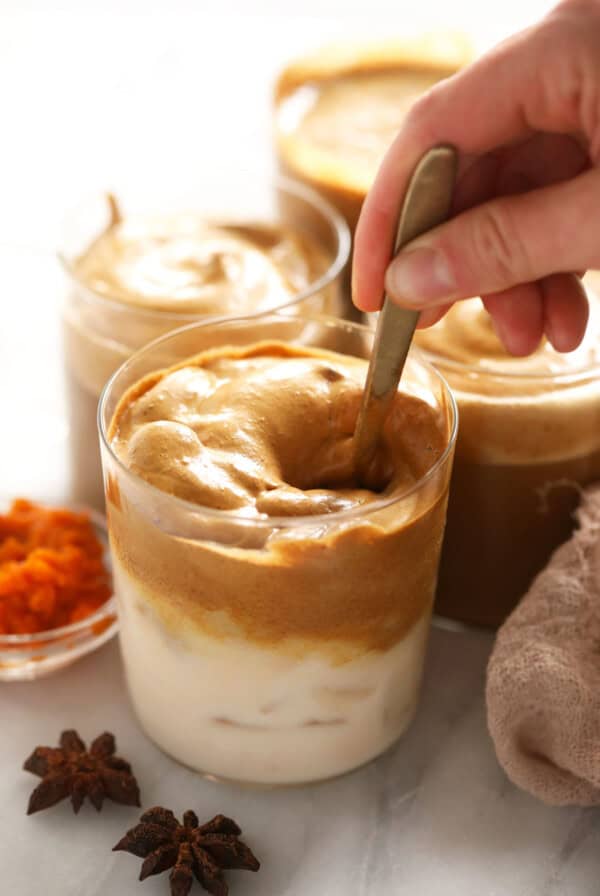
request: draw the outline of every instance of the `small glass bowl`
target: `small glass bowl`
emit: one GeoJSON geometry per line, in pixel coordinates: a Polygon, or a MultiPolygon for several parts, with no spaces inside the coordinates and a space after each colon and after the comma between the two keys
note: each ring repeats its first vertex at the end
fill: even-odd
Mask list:
{"type": "MultiPolygon", "coordinates": [[[[113,594],[96,612],[75,623],[46,631],[29,634],[0,635],[0,682],[32,680],[46,676],[67,666],[104,644],[116,634],[118,628],[116,599],[113,594]]],[[[88,514],[97,535],[105,547],[104,561],[111,568],[106,527],[106,523],[102,515],[88,508],[74,507],[73,510],[82,510],[88,514]]]]}

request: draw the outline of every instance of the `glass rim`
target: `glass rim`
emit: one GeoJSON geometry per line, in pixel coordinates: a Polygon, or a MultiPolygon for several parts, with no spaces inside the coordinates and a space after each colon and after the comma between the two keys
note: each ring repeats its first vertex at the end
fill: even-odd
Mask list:
{"type": "Polygon", "coordinates": [[[528,383],[543,383],[574,384],[600,372],[600,361],[581,367],[576,367],[558,372],[536,372],[498,371],[488,367],[471,365],[463,362],[450,359],[439,353],[419,348],[419,352],[431,365],[453,373],[459,373],[473,377],[481,377],[514,383],[521,381],[528,383]]]}
{"type": "MultiPolygon", "coordinates": [[[[309,203],[324,217],[331,226],[337,238],[337,247],[335,255],[326,271],[286,302],[273,308],[256,312],[257,315],[285,309],[310,298],[329,286],[334,282],[350,259],[351,236],[347,221],[332,204],[315,190],[295,179],[279,174],[268,174],[265,179],[269,184],[309,203]]],[[[147,316],[154,319],[164,316],[174,321],[195,322],[204,316],[219,320],[212,315],[204,315],[200,312],[184,311],[171,311],[165,308],[155,309],[134,305],[112,296],[108,296],[86,284],[84,280],[77,276],[72,263],[62,249],[57,249],[56,257],[63,271],[82,291],[87,299],[98,303],[112,311],[130,312],[138,316],[147,316]]],[[[66,219],[77,213],[77,206],[68,212],[63,222],[63,231],[66,219]]],[[[97,192],[94,197],[102,194],[97,192]]]]}
{"type": "Polygon", "coordinates": [[[92,613],[73,623],[58,627],[37,632],[21,634],[0,634],[0,649],[7,646],[27,646],[42,641],[46,642],[59,641],[68,636],[82,633],[93,626],[117,615],[117,601],[113,593],[99,608],[92,613]]]}
{"type": "Polygon", "coordinates": [[[264,527],[289,529],[308,528],[320,523],[334,524],[340,521],[367,517],[404,500],[425,486],[447,462],[455,446],[458,428],[458,407],[452,391],[442,373],[424,357],[418,349],[412,349],[409,357],[433,376],[441,385],[450,410],[450,429],[444,450],[422,477],[402,491],[390,496],[338,511],[304,516],[270,516],[248,517],[229,510],[206,507],[160,489],[129,469],[113,450],[104,423],[104,413],[107,402],[117,380],[126,369],[132,366],[145,355],[158,348],[165,343],[191,330],[211,327],[226,328],[237,324],[250,323],[254,324],[262,318],[291,322],[300,321],[319,324],[373,336],[373,330],[365,325],[351,322],[328,315],[309,314],[291,315],[275,311],[257,315],[214,318],[205,321],[201,320],[163,335],[144,346],[127,359],[112,375],[103,388],[98,404],[97,423],[101,445],[122,473],[140,487],[193,514],[217,521],[233,523],[250,527],[264,527]]]}

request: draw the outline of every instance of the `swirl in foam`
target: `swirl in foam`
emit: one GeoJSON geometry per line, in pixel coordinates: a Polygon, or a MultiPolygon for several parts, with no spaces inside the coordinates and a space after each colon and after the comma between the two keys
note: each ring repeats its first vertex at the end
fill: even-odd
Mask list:
{"type": "Polygon", "coordinates": [[[173,368],[147,376],[125,394],[115,412],[109,434],[112,450],[135,479],[116,468],[109,478],[109,521],[117,587],[122,607],[122,644],[132,698],[145,729],[164,749],[190,766],[228,777],[270,783],[316,779],[343,772],[375,756],[401,735],[415,709],[444,521],[448,476],[447,465],[435,476],[425,476],[442,457],[450,435],[442,411],[415,394],[399,394],[386,427],[381,467],[387,483],[379,494],[356,486],[351,475],[351,444],[367,363],[323,350],[267,342],[208,351],[173,368]],[[144,495],[138,477],[158,489],[144,495]]]}
{"type": "Polygon", "coordinates": [[[137,307],[203,314],[266,310],[282,304],[305,288],[312,278],[310,256],[315,250],[296,234],[281,227],[256,223],[211,222],[191,214],[155,216],[132,216],[116,221],[90,245],[76,261],[74,268],[77,278],[102,295],[137,307]]]}
{"type": "MultiPolygon", "coordinates": [[[[230,510],[244,508],[244,513],[295,516],[340,510],[374,499],[373,493],[353,486],[352,441],[365,374],[365,361],[321,353],[310,355],[279,343],[259,344],[252,350],[205,353],[200,359],[141,385],[142,393],[116,416],[112,445],[131,470],[163,490],[206,507],[230,510]]],[[[441,432],[432,425],[432,411],[421,401],[405,393],[398,398],[387,423],[380,461],[380,479],[390,479],[382,494],[391,495],[411,486],[423,475],[432,455],[440,454],[441,432]],[[392,465],[386,478],[383,467],[392,465]]]]}

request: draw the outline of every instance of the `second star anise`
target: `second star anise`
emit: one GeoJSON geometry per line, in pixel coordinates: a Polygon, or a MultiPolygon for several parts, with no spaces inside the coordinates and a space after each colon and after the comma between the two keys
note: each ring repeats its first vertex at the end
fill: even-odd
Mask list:
{"type": "Polygon", "coordinates": [[[257,871],[261,865],[251,851],[239,838],[241,830],[233,820],[219,814],[201,826],[194,811],[185,811],[182,825],[170,810],[160,807],[155,807],[142,814],[139,824],[129,830],[113,850],[124,850],[144,859],[139,877],[140,881],[171,868],[170,881],[171,896],[187,896],[192,886],[194,876],[212,896],[227,896],[229,890],[223,875],[224,869],[243,869],[257,871]]]}

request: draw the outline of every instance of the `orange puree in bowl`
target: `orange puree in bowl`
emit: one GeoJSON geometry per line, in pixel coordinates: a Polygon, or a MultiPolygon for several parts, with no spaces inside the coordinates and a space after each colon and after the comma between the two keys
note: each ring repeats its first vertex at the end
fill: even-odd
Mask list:
{"type": "Polygon", "coordinates": [[[77,622],[95,612],[111,595],[110,575],[103,562],[104,549],[87,515],[64,509],[52,509],[21,499],[14,501],[8,513],[0,515],[0,635],[37,633],[77,622]]]}

